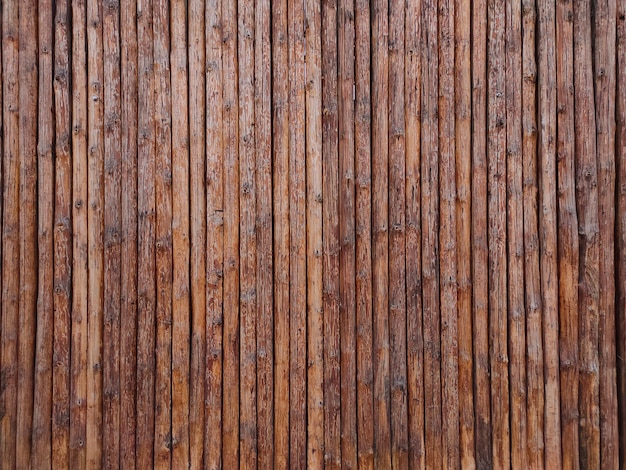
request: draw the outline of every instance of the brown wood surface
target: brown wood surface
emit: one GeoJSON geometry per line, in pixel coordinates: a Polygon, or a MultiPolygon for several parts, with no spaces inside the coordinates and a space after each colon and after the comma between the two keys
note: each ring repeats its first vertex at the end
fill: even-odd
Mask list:
{"type": "Polygon", "coordinates": [[[626,349],[626,5],[624,0],[407,0],[332,0],[296,2],[273,0],[12,0],[2,3],[0,70],[0,261],[0,468],[501,468],[622,468],[626,460],[626,349]]]}

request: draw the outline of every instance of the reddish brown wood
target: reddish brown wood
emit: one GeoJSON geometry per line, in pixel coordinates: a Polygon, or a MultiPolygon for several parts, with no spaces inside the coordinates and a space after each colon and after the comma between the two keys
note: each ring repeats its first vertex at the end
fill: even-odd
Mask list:
{"type": "Polygon", "coordinates": [[[422,33],[421,64],[423,83],[421,101],[421,217],[422,289],[424,352],[424,405],[425,409],[424,426],[430,431],[425,433],[426,467],[438,468],[444,466],[442,414],[440,316],[439,253],[439,210],[438,185],[439,177],[438,100],[439,74],[437,4],[431,0],[422,4],[422,33]]]}
{"type": "MultiPolygon", "coordinates": [[[[192,220],[192,307],[194,314],[194,322],[199,328],[203,322],[206,308],[206,345],[206,357],[199,357],[197,367],[202,367],[202,361],[206,360],[204,411],[205,415],[204,446],[204,466],[213,469],[220,468],[222,455],[222,400],[223,330],[224,224],[224,141],[227,137],[223,132],[223,115],[224,103],[222,99],[223,82],[221,14],[221,3],[209,3],[205,11],[205,24],[212,26],[206,33],[206,60],[202,54],[202,44],[195,47],[198,57],[190,61],[190,91],[192,120],[191,144],[192,220]],[[208,64],[206,79],[206,98],[202,93],[204,63],[208,64]],[[206,229],[198,218],[206,216],[206,229]],[[206,144],[202,139],[206,120],[206,144]],[[203,201],[206,182],[206,207],[203,201]],[[206,164],[206,181],[202,178],[206,164]],[[204,269],[206,269],[206,298],[205,287],[204,269]],[[206,162],[201,156],[206,152],[206,162]],[[207,109],[203,111],[206,102],[207,109]]],[[[192,21],[189,25],[199,32],[201,26],[192,21]]],[[[203,353],[200,346],[197,354],[203,353]]]]}
{"type": "Polygon", "coordinates": [[[385,110],[385,112],[374,112],[372,118],[372,213],[373,325],[374,410],[375,466],[389,468],[392,462],[391,449],[390,369],[389,330],[389,236],[388,137],[389,124],[388,107],[388,39],[388,1],[378,0],[371,4],[371,59],[372,107],[376,110],[385,110]]]}
{"type": "MultiPolygon", "coordinates": [[[[198,383],[198,389],[204,381],[203,373],[190,378],[191,327],[190,288],[189,195],[190,191],[189,170],[189,107],[187,83],[188,78],[187,55],[187,24],[186,5],[184,1],[180,0],[170,3],[171,66],[172,134],[172,175],[172,255],[173,259],[172,292],[172,341],[171,364],[172,421],[171,426],[172,454],[171,461],[172,468],[190,468],[190,416],[198,412],[202,416],[204,411],[201,403],[193,403],[200,408],[190,408],[190,391],[191,383],[198,383]]],[[[202,434],[201,430],[195,429],[196,433],[202,434]]]]}
{"type": "Polygon", "coordinates": [[[121,3],[120,17],[121,75],[121,101],[122,105],[121,120],[122,143],[121,172],[125,176],[121,182],[121,293],[120,318],[120,468],[135,469],[137,415],[136,410],[135,392],[137,385],[137,301],[137,257],[138,199],[137,176],[138,111],[135,106],[138,98],[138,79],[137,16],[136,0],[121,3]]]}
{"type": "Polygon", "coordinates": [[[323,140],[322,144],[323,174],[322,180],[323,188],[323,296],[324,330],[324,439],[325,464],[329,468],[337,469],[341,467],[341,456],[340,347],[339,286],[339,257],[340,247],[338,211],[339,207],[338,112],[338,50],[336,29],[337,25],[337,2],[330,0],[323,0],[322,7],[322,99],[323,104],[322,121],[323,140]]]}
{"type": "Polygon", "coordinates": [[[371,117],[370,51],[370,5],[368,0],[357,0],[355,4],[355,114],[355,197],[356,277],[355,284],[356,306],[357,418],[358,463],[360,468],[373,469],[375,460],[374,435],[373,381],[372,316],[372,278],[371,213],[372,173],[371,150],[371,117]]]}
{"type": "Polygon", "coordinates": [[[17,357],[15,362],[17,377],[17,415],[15,436],[16,440],[16,466],[22,468],[29,467],[31,454],[31,440],[34,399],[34,373],[35,341],[37,321],[37,284],[38,272],[37,268],[38,240],[37,205],[38,163],[37,114],[38,86],[37,2],[33,0],[19,2],[19,52],[18,56],[19,102],[20,121],[19,126],[19,245],[20,261],[19,270],[13,274],[19,276],[19,302],[17,324],[17,357]]]}
{"type": "Polygon", "coordinates": [[[537,23],[538,27],[536,56],[538,62],[537,109],[538,115],[537,158],[538,188],[539,194],[538,211],[539,257],[541,277],[541,295],[542,307],[544,390],[544,433],[545,465],[561,466],[562,459],[561,446],[559,397],[558,317],[558,286],[556,220],[556,87],[555,79],[556,73],[555,45],[552,40],[555,36],[555,6],[553,2],[537,0],[537,23]]]}
{"type": "Polygon", "coordinates": [[[72,232],[73,236],[72,257],[72,297],[70,361],[71,372],[70,389],[70,467],[81,469],[86,468],[87,368],[88,250],[87,200],[88,194],[87,173],[88,169],[87,146],[87,102],[88,98],[86,61],[86,11],[85,4],[81,2],[72,2],[72,74],[71,78],[72,88],[72,232]]]}
{"type": "MultiPolygon", "coordinates": [[[[31,465],[40,468],[50,467],[52,458],[52,428],[50,424],[52,415],[53,389],[54,295],[53,291],[55,262],[54,241],[54,225],[55,193],[62,188],[55,185],[55,119],[53,113],[53,73],[54,41],[53,19],[47,12],[51,10],[51,5],[43,1],[38,3],[38,68],[39,72],[37,113],[37,192],[38,236],[37,245],[39,253],[38,259],[37,298],[34,379],[34,396],[39,398],[33,402],[32,443],[31,465]]],[[[55,433],[62,441],[70,430],[62,423],[61,432],[55,433]]],[[[65,338],[60,330],[59,338],[62,342],[65,338]]],[[[64,399],[62,391],[58,398],[64,399]]],[[[66,350],[69,354],[68,343],[66,350]]],[[[62,450],[66,453],[66,447],[62,450]]]]}
{"type": "Polygon", "coordinates": [[[102,351],[103,367],[103,468],[119,468],[120,438],[120,355],[121,259],[121,119],[120,22],[120,5],[118,0],[107,0],[103,5],[104,97],[104,283],[103,337],[103,347],[102,351]]]}
{"type": "Polygon", "coordinates": [[[524,284],[526,327],[526,365],[527,387],[527,425],[528,465],[533,468],[544,468],[544,396],[542,327],[538,227],[538,214],[537,135],[537,106],[536,102],[537,74],[535,43],[536,36],[534,27],[536,19],[536,6],[534,0],[522,3],[523,56],[522,67],[522,122],[523,132],[522,141],[523,149],[522,166],[523,181],[524,255],[524,284]]]}
{"type": "MultiPolygon", "coordinates": [[[[54,32],[54,122],[56,138],[55,147],[55,187],[50,189],[54,195],[54,267],[53,292],[54,312],[52,338],[53,345],[52,380],[52,433],[51,466],[55,468],[69,468],[70,451],[70,401],[72,284],[72,172],[71,149],[72,136],[71,121],[71,102],[69,48],[69,11],[67,2],[57,2],[54,32]]],[[[41,454],[44,459],[49,455],[44,451],[40,453],[34,448],[32,466],[39,466],[37,460],[41,454]]]]}

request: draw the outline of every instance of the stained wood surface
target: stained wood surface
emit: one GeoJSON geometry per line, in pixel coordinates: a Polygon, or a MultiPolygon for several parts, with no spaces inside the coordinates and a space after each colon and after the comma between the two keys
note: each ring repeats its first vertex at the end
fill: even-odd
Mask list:
{"type": "Polygon", "coordinates": [[[1,5],[0,106],[0,468],[511,468],[622,468],[626,463],[626,8],[625,0],[406,0],[210,0],[8,0],[1,5]]]}

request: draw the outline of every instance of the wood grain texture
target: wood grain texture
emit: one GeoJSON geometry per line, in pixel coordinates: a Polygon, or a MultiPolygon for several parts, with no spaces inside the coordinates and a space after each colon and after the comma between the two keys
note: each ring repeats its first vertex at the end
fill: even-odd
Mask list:
{"type": "Polygon", "coordinates": [[[625,461],[626,221],[625,0],[373,0],[155,0],[7,0],[0,8],[0,233],[0,468],[494,468],[621,468],[625,461]]]}

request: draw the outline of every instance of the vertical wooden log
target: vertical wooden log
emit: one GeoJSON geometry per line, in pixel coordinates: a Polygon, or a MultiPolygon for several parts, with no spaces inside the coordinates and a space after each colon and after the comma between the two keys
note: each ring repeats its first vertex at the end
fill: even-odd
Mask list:
{"type": "MultiPolygon", "coordinates": [[[[188,71],[187,64],[187,18],[186,3],[182,0],[170,3],[170,21],[172,113],[172,249],[173,262],[172,293],[172,421],[171,429],[172,449],[172,468],[190,468],[190,415],[196,413],[196,409],[190,409],[190,357],[191,337],[190,293],[189,194],[189,135],[188,114],[189,108],[187,88],[188,71]]],[[[194,377],[195,382],[203,383],[203,376],[194,377]]],[[[203,404],[198,402],[200,406],[197,411],[203,415],[203,404]]]]}
{"type": "Polygon", "coordinates": [[[436,0],[429,0],[423,3],[421,62],[423,82],[422,94],[421,133],[421,169],[422,283],[424,350],[424,371],[425,411],[424,424],[425,430],[426,468],[441,468],[444,464],[442,444],[441,351],[440,334],[439,240],[439,212],[438,183],[439,177],[438,106],[439,76],[437,5],[436,0]]]}
{"type": "Polygon", "coordinates": [[[107,0],[103,5],[104,84],[104,260],[104,294],[103,351],[103,468],[119,468],[120,394],[120,332],[121,280],[120,272],[122,263],[120,238],[121,234],[121,116],[120,26],[120,7],[119,0],[107,0]]]}
{"type": "Polygon", "coordinates": [[[137,252],[138,194],[137,189],[138,90],[137,9],[136,0],[121,2],[120,20],[121,70],[121,131],[122,135],[121,180],[121,285],[120,328],[120,468],[133,470],[135,466],[137,425],[135,394],[137,383],[137,300],[137,252]]]}
{"type": "Polygon", "coordinates": [[[506,67],[506,189],[507,237],[508,265],[507,287],[508,301],[508,347],[510,358],[509,372],[510,390],[510,401],[511,467],[516,468],[527,468],[526,366],[526,336],[524,290],[524,254],[523,209],[522,128],[522,41],[521,4],[517,2],[506,3],[506,67]]]}
{"type": "Polygon", "coordinates": [[[424,338],[422,308],[421,249],[421,125],[423,74],[421,59],[422,17],[422,2],[412,0],[407,3],[405,18],[405,141],[406,148],[405,159],[406,183],[405,189],[406,207],[406,298],[407,320],[407,374],[408,396],[408,434],[409,466],[413,468],[424,469],[426,464],[425,459],[426,450],[425,446],[424,409],[425,400],[424,379],[424,338]]]}
{"type": "Polygon", "coordinates": [[[19,280],[19,310],[17,324],[17,357],[14,364],[17,369],[16,467],[25,468],[30,465],[34,388],[34,371],[37,299],[37,261],[38,257],[37,236],[37,173],[38,169],[37,134],[37,79],[38,75],[37,58],[38,47],[37,42],[37,2],[33,0],[19,2],[19,111],[20,115],[19,130],[19,149],[20,161],[19,184],[19,221],[20,257],[19,280]]]}
{"type": "Polygon", "coordinates": [[[471,468],[476,466],[475,455],[474,409],[472,343],[473,334],[472,323],[472,284],[471,261],[472,257],[471,236],[471,190],[471,128],[472,124],[471,103],[471,2],[467,0],[457,0],[454,5],[455,69],[454,77],[455,107],[456,207],[457,284],[458,332],[458,353],[459,445],[460,463],[463,468],[471,468]]]}
{"type": "Polygon", "coordinates": [[[307,1],[305,5],[305,24],[307,24],[305,94],[306,118],[306,209],[307,231],[306,237],[307,269],[307,329],[308,333],[307,364],[307,467],[320,469],[324,467],[324,367],[323,281],[322,277],[323,261],[322,228],[323,224],[322,149],[322,99],[321,66],[321,5],[314,1],[307,1]]]}
{"type": "Polygon", "coordinates": [[[406,185],[404,90],[405,68],[405,2],[398,0],[389,1],[389,69],[388,73],[389,95],[388,149],[389,155],[389,319],[390,341],[390,385],[392,453],[392,465],[397,468],[408,467],[408,421],[407,388],[407,343],[406,277],[405,189],[406,185]]]}
{"type": "Polygon", "coordinates": [[[223,468],[236,468],[239,464],[239,329],[239,204],[239,159],[238,146],[239,140],[237,83],[237,4],[235,0],[225,0],[222,4],[223,91],[224,177],[224,301],[223,307],[224,315],[223,333],[224,339],[223,375],[223,420],[222,424],[223,460],[223,468]]]}
{"type": "MultiPolygon", "coordinates": [[[[224,244],[224,141],[228,136],[223,131],[223,116],[224,104],[222,92],[223,87],[222,44],[223,37],[221,7],[220,1],[207,4],[205,11],[206,38],[205,61],[201,46],[194,47],[198,58],[190,60],[190,112],[191,135],[192,231],[192,307],[195,324],[200,327],[206,313],[206,337],[204,346],[206,350],[205,396],[204,465],[211,469],[221,468],[222,460],[222,339],[224,315],[223,310],[224,244]],[[206,62],[206,97],[202,93],[202,75],[206,62]],[[206,104],[206,143],[200,140],[204,133],[206,104]],[[205,181],[202,177],[206,166],[206,204],[204,200],[205,181]],[[206,163],[202,158],[206,149],[206,163]],[[206,217],[206,232],[203,224],[206,217]],[[206,298],[205,293],[205,279],[206,275],[206,298]]],[[[197,25],[190,17],[190,31],[196,31],[195,35],[201,37],[204,25],[197,25]]],[[[200,9],[200,5],[193,4],[194,8],[200,9]]],[[[202,364],[204,356],[197,359],[202,364]]],[[[192,39],[190,46],[195,46],[192,39]]],[[[201,353],[201,346],[197,354],[201,353]]]]}
{"type": "Polygon", "coordinates": [[[598,328],[599,276],[599,254],[598,175],[596,144],[596,122],[594,100],[591,12],[591,1],[574,2],[574,88],[575,110],[576,198],[578,217],[579,247],[580,251],[578,296],[579,318],[579,399],[580,465],[584,468],[599,468],[600,464],[598,328]]]}
{"type": "Polygon", "coordinates": [[[559,397],[558,314],[558,291],[556,217],[556,137],[556,63],[554,39],[555,35],[555,6],[553,1],[537,0],[537,16],[538,34],[537,38],[538,82],[538,141],[539,221],[539,256],[541,276],[542,316],[543,335],[545,404],[544,413],[545,459],[546,465],[561,467],[561,443],[559,397]]]}
{"type": "Polygon", "coordinates": [[[72,296],[70,362],[71,371],[70,398],[70,468],[86,469],[86,460],[87,382],[88,302],[88,226],[87,222],[88,188],[88,178],[87,127],[88,123],[87,106],[89,93],[87,87],[87,71],[84,65],[87,59],[86,28],[86,7],[83,1],[72,1],[72,10],[72,132],[72,233],[73,237],[72,256],[72,296]]]}
{"type": "Polygon", "coordinates": [[[325,138],[323,144],[323,211],[324,265],[323,269],[324,299],[324,343],[325,353],[324,357],[325,441],[325,462],[328,467],[338,469],[341,465],[341,445],[340,432],[341,420],[340,391],[340,328],[339,305],[339,256],[340,250],[338,213],[339,209],[339,184],[338,127],[339,123],[338,108],[338,88],[337,2],[325,1],[322,8],[323,103],[323,131],[325,138]]]}
{"type": "Polygon", "coordinates": [[[137,310],[137,387],[136,396],[143,399],[137,401],[136,468],[149,468],[153,466],[155,403],[155,361],[154,350],[156,325],[155,320],[156,298],[155,258],[155,132],[153,95],[154,91],[154,51],[152,27],[152,2],[137,0],[138,67],[138,241],[137,310]]]}
{"type": "MultiPolygon", "coordinates": [[[[51,344],[53,345],[52,368],[52,431],[52,453],[49,465],[55,468],[69,468],[70,412],[70,368],[71,336],[70,322],[72,307],[72,199],[71,124],[69,44],[68,32],[69,24],[68,1],[56,2],[56,12],[54,30],[54,123],[56,135],[55,146],[55,180],[54,199],[54,266],[53,323],[51,344]]],[[[38,467],[45,463],[49,454],[34,447],[33,467],[38,467]],[[43,462],[36,461],[41,457],[43,462]]]]}
{"type": "Polygon", "coordinates": [[[274,345],[275,349],[274,390],[274,444],[275,448],[274,463],[275,468],[285,468],[289,466],[289,445],[290,375],[289,366],[290,362],[289,339],[289,269],[290,262],[289,239],[289,131],[288,34],[287,0],[280,0],[272,5],[273,68],[272,79],[273,111],[273,207],[275,228],[274,233],[274,345]]]}
{"type": "Polygon", "coordinates": [[[575,195],[574,142],[574,116],[573,43],[572,2],[556,2],[556,38],[557,122],[558,135],[557,140],[558,202],[558,255],[559,277],[559,346],[560,368],[560,400],[563,464],[564,468],[578,468],[579,463],[578,414],[578,265],[578,226],[575,195]]]}
{"type": "Polygon", "coordinates": [[[331,0],[324,0],[322,4],[322,94],[323,106],[322,121],[324,138],[322,143],[323,173],[323,243],[324,247],[323,274],[324,344],[324,439],[325,461],[327,468],[341,468],[341,452],[340,343],[339,288],[339,254],[340,250],[338,213],[339,209],[338,104],[338,89],[337,1],[331,0]]]}
{"type": "Polygon", "coordinates": [[[489,356],[488,271],[487,200],[487,65],[487,27],[484,19],[487,14],[487,0],[477,0],[473,3],[472,20],[473,27],[472,46],[472,190],[472,291],[474,368],[476,464],[479,469],[492,468],[490,396],[486,391],[489,387],[489,356]]]}
{"type": "Polygon", "coordinates": [[[505,9],[503,3],[489,0],[488,5],[488,51],[487,62],[488,84],[487,99],[488,107],[487,130],[488,196],[489,284],[489,354],[490,358],[492,437],[493,466],[499,468],[508,468],[510,464],[509,393],[508,372],[507,314],[506,215],[506,129],[506,121],[505,26],[505,9]]]}
{"type": "MultiPolygon", "coordinates": [[[[356,311],[357,411],[357,421],[358,463],[360,468],[373,469],[375,460],[374,435],[373,381],[372,316],[372,255],[371,202],[372,174],[371,151],[371,129],[370,38],[370,3],[366,0],[355,0],[355,7],[355,83],[355,178],[356,192],[355,196],[356,278],[355,282],[356,296],[356,311]]],[[[324,194],[325,201],[328,196],[324,194]]]]}
{"type": "Polygon", "coordinates": [[[238,184],[240,193],[239,222],[240,238],[239,249],[240,295],[239,299],[240,317],[240,339],[239,343],[240,355],[240,421],[239,425],[240,465],[242,469],[256,469],[257,430],[256,417],[257,410],[256,383],[256,239],[255,231],[256,217],[256,183],[255,178],[256,164],[255,141],[254,78],[254,37],[254,2],[247,0],[238,0],[238,64],[239,134],[238,145],[240,170],[238,184]]]}
{"type": "MultiPolygon", "coordinates": [[[[4,83],[2,70],[4,65],[3,54],[5,44],[5,40],[3,32],[4,18],[2,11],[0,11],[0,41],[3,45],[0,49],[0,155],[2,159],[0,163],[0,194],[3,194],[3,199],[0,203],[0,233],[4,235],[3,225],[4,193],[4,182],[3,173],[5,148],[3,143],[5,139],[3,130],[4,112],[3,99],[4,83]]],[[[2,316],[3,318],[2,287],[3,282],[2,273],[2,247],[3,243],[0,240],[0,375],[4,371],[2,359],[2,354],[4,342],[2,332],[3,325],[2,316]]],[[[3,426],[4,427],[3,419],[0,418],[0,449],[5,450],[3,426]]],[[[5,409],[4,402],[5,398],[4,393],[0,390],[0,409],[5,415],[5,409]]],[[[4,390],[4,380],[3,377],[0,382],[4,390]]]]}
{"type": "Polygon", "coordinates": [[[599,267],[599,280],[606,280],[599,290],[598,317],[599,375],[600,462],[603,468],[615,468],[619,467],[618,450],[619,433],[617,418],[618,414],[616,380],[615,289],[615,252],[614,248],[615,226],[615,185],[616,181],[615,156],[615,118],[616,4],[616,0],[605,0],[593,3],[592,16],[594,20],[593,29],[593,84],[595,92],[596,144],[598,172],[599,267]]]}
{"type": "Polygon", "coordinates": [[[262,0],[255,5],[255,118],[256,174],[257,203],[255,228],[257,249],[256,274],[257,309],[256,316],[257,342],[256,346],[257,362],[257,414],[258,468],[270,468],[273,464],[274,450],[273,440],[274,436],[273,375],[274,352],[273,335],[273,251],[272,228],[273,221],[272,202],[272,142],[271,37],[271,4],[269,0],[262,0]]]}
{"type": "Polygon", "coordinates": [[[307,342],[306,319],[306,249],[305,152],[305,113],[304,4],[297,2],[288,4],[289,82],[289,203],[290,245],[290,291],[289,306],[290,342],[290,467],[296,469],[306,467],[306,347],[307,342]]]}
{"type": "Polygon", "coordinates": [[[389,239],[388,226],[389,222],[388,193],[388,64],[388,0],[378,0],[372,3],[371,19],[372,89],[372,107],[377,111],[373,113],[372,132],[372,181],[373,293],[373,302],[374,400],[375,466],[387,468],[391,467],[391,427],[389,354],[389,260],[388,245],[389,239]]]}
{"type": "Polygon", "coordinates": [[[20,79],[18,75],[19,61],[19,27],[18,2],[6,2],[2,9],[3,121],[4,130],[3,141],[3,189],[2,260],[2,314],[0,368],[2,384],[0,388],[0,407],[2,411],[0,421],[0,452],[3,456],[0,466],[4,469],[13,469],[16,465],[17,387],[17,353],[19,294],[20,283],[19,278],[20,246],[19,242],[20,176],[19,107],[19,89],[20,79]]]}
{"type": "MultiPolygon", "coordinates": [[[[211,353],[207,349],[209,327],[207,323],[207,292],[210,288],[206,260],[209,253],[216,261],[222,257],[221,228],[222,213],[213,213],[210,221],[219,223],[211,241],[216,243],[215,248],[209,246],[206,234],[208,223],[206,190],[214,186],[209,182],[206,167],[209,155],[205,150],[205,127],[213,126],[219,131],[219,139],[213,148],[221,154],[221,119],[206,121],[207,110],[221,112],[221,83],[212,91],[218,95],[209,101],[205,89],[205,72],[208,77],[221,72],[221,30],[209,21],[209,14],[219,15],[219,2],[212,3],[213,10],[205,10],[205,2],[194,0],[187,3],[188,77],[189,120],[188,163],[189,229],[188,253],[189,271],[188,286],[190,293],[187,300],[191,324],[191,344],[189,378],[189,414],[190,468],[202,468],[205,462],[209,468],[208,454],[219,456],[221,447],[221,430],[218,423],[208,424],[208,414],[221,415],[221,398],[213,404],[209,395],[205,393],[209,380],[209,364],[213,365],[211,353]],[[211,50],[218,52],[217,63],[206,70],[207,37],[212,37],[211,50]]],[[[219,334],[211,343],[221,358],[221,327],[218,326],[219,334]]],[[[222,319],[221,304],[221,286],[216,292],[217,318],[222,319]]],[[[220,158],[213,158],[212,162],[221,174],[222,162],[220,158]]],[[[220,287],[221,277],[217,277],[220,287]]],[[[216,209],[222,209],[222,203],[216,209]]],[[[220,262],[219,270],[223,269],[220,262]]]]}
{"type": "Polygon", "coordinates": [[[87,32],[88,122],[88,201],[87,216],[88,238],[88,302],[87,321],[88,325],[87,348],[87,432],[86,447],[88,468],[96,468],[103,464],[103,419],[102,346],[104,287],[103,243],[104,233],[104,124],[103,29],[102,4],[96,1],[87,1],[87,32]]]}
{"type": "MultiPolygon", "coordinates": [[[[33,409],[32,426],[32,453],[30,464],[37,468],[50,467],[52,458],[51,422],[55,423],[52,412],[53,390],[53,365],[54,295],[53,290],[55,261],[54,256],[54,222],[55,194],[60,188],[55,186],[55,162],[54,158],[55,132],[53,82],[53,63],[54,45],[52,4],[45,0],[38,3],[38,101],[36,110],[37,130],[37,160],[38,164],[37,195],[38,233],[37,247],[38,251],[37,303],[35,320],[36,324],[33,409]]],[[[35,114],[29,117],[35,121],[35,114]]],[[[55,436],[61,437],[63,431],[55,436]]]]}
{"type": "Polygon", "coordinates": [[[354,49],[355,45],[354,0],[343,0],[338,2],[337,24],[338,48],[338,122],[339,139],[338,144],[339,168],[339,233],[340,241],[339,264],[339,293],[341,392],[341,463],[351,468],[357,467],[357,448],[356,375],[355,300],[355,205],[354,168],[354,78],[354,49]]]}
{"type": "Polygon", "coordinates": [[[524,223],[524,277],[526,317],[526,364],[527,386],[527,460],[529,468],[544,468],[544,398],[543,365],[542,317],[539,255],[537,189],[537,118],[536,93],[537,73],[535,47],[536,4],[534,0],[525,0],[522,4],[523,53],[522,72],[523,76],[522,87],[522,120],[523,134],[522,138],[523,154],[522,158],[524,223]]]}
{"type": "Polygon", "coordinates": [[[455,145],[455,69],[454,40],[455,36],[454,21],[454,1],[441,0],[438,7],[439,21],[439,68],[439,108],[438,112],[439,124],[439,194],[440,215],[439,228],[440,266],[441,364],[442,416],[442,450],[444,457],[444,468],[457,468],[460,462],[459,442],[458,336],[457,281],[456,198],[455,145]]]}
{"type": "Polygon", "coordinates": [[[616,184],[617,188],[616,215],[616,252],[617,278],[617,332],[617,353],[618,361],[617,365],[618,409],[618,416],[620,424],[619,447],[619,457],[621,465],[626,462],[626,400],[626,237],[626,0],[617,0],[616,75],[617,90],[616,97],[616,184]]]}
{"type": "Polygon", "coordinates": [[[155,106],[153,115],[155,130],[155,186],[156,198],[155,251],[156,295],[155,392],[155,421],[154,464],[155,468],[171,468],[172,441],[171,426],[172,389],[171,385],[172,333],[172,278],[173,274],[172,245],[172,155],[170,77],[169,1],[160,0],[153,3],[154,78],[154,87],[155,106]]]}

